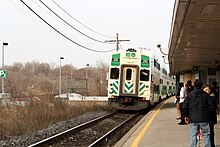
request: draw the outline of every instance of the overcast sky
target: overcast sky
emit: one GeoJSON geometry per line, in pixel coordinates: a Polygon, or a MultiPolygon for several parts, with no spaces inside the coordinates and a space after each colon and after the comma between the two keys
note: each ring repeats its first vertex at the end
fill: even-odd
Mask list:
{"type": "Polygon", "coordinates": [[[129,42],[121,42],[120,45],[123,49],[140,47],[157,50],[156,45],[161,42],[163,48],[168,48],[173,10],[175,0],[52,0],[41,0],[64,20],[70,25],[68,25],[56,16],[49,10],[38,0],[22,0],[43,19],[49,24],[48,25],[27,8],[20,0],[0,0],[0,38],[1,46],[0,59],[2,56],[2,42],[6,42],[10,44],[4,47],[5,65],[12,65],[17,62],[25,63],[35,61],[52,64],[53,63],[59,65],[60,57],[65,57],[61,64],[71,64],[77,68],[81,68],[88,64],[95,66],[97,61],[102,60],[108,64],[110,52],[104,53],[96,52],[88,50],[87,49],[91,49],[97,51],[108,51],[116,48],[116,44],[111,44],[101,43],[97,41],[113,40],[116,39],[116,33],[119,33],[119,39],[129,39],[129,42]],[[83,48],[73,43],[74,42],[87,48],[83,48]],[[65,38],[55,31],[55,29],[67,38],[65,38]],[[56,4],[63,8],[66,12],[59,8],[56,4]],[[75,30],[76,29],[81,32],[81,34],[75,30]],[[54,29],[49,26],[50,24],[54,29]]]}

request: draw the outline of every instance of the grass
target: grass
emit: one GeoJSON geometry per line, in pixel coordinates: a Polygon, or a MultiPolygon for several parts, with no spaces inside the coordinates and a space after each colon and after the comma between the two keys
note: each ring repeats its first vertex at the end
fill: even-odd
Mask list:
{"type": "Polygon", "coordinates": [[[50,124],[52,124],[58,121],[65,120],[78,116],[87,112],[96,111],[110,108],[107,106],[107,102],[73,102],[63,101],[53,100],[49,102],[45,101],[33,101],[22,107],[20,106],[16,106],[0,107],[0,140],[10,138],[10,136],[22,135],[23,134],[40,129],[45,128],[50,124]]]}

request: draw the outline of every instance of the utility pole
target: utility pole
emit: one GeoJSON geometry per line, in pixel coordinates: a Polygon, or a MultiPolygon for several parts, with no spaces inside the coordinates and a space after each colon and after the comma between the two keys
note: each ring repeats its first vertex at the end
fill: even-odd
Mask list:
{"type": "Polygon", "coordinates": [[[116,42],[116,51],[120,50],[119,49],[119,42],[124,41],[131,41],[129,40],[119,40],[118,37],[118,32],[116,35],[116,40],[108,40],[104,42],[116,42]]]}

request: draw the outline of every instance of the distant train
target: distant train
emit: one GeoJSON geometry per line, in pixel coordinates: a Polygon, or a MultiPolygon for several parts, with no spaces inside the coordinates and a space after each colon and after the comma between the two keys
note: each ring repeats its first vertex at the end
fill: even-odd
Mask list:
{"type": "Polygon", "coordinates": [[[154,54],[151,50],[141,49],[137,50],[133,49],[126,50],[122,50],[116,51],[111,55],[111,61],[109,70],[108,81],[108,105],[119,110],[141,110],[149,107],[157,102],[174,94],[175,92],[175,78],[169,75],[166,68],[164,63],[162,63],[158,55],[154,54]]]}

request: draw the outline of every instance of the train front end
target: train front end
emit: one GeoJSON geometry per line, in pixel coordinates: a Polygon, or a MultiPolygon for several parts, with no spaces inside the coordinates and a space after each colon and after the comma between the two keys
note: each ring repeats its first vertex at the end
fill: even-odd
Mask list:
{"type": "Polygon", "coordinates": [[[131,50],[121,51],[117,51],[111,55],[111,62],[109,70],[108,87],[108,102],[109,106],[119,110],[141,110],[149,107],[150,105],[150,69],[150,58],[149,56],[137,51],[133,49],[129,49],[131,50]]]}

